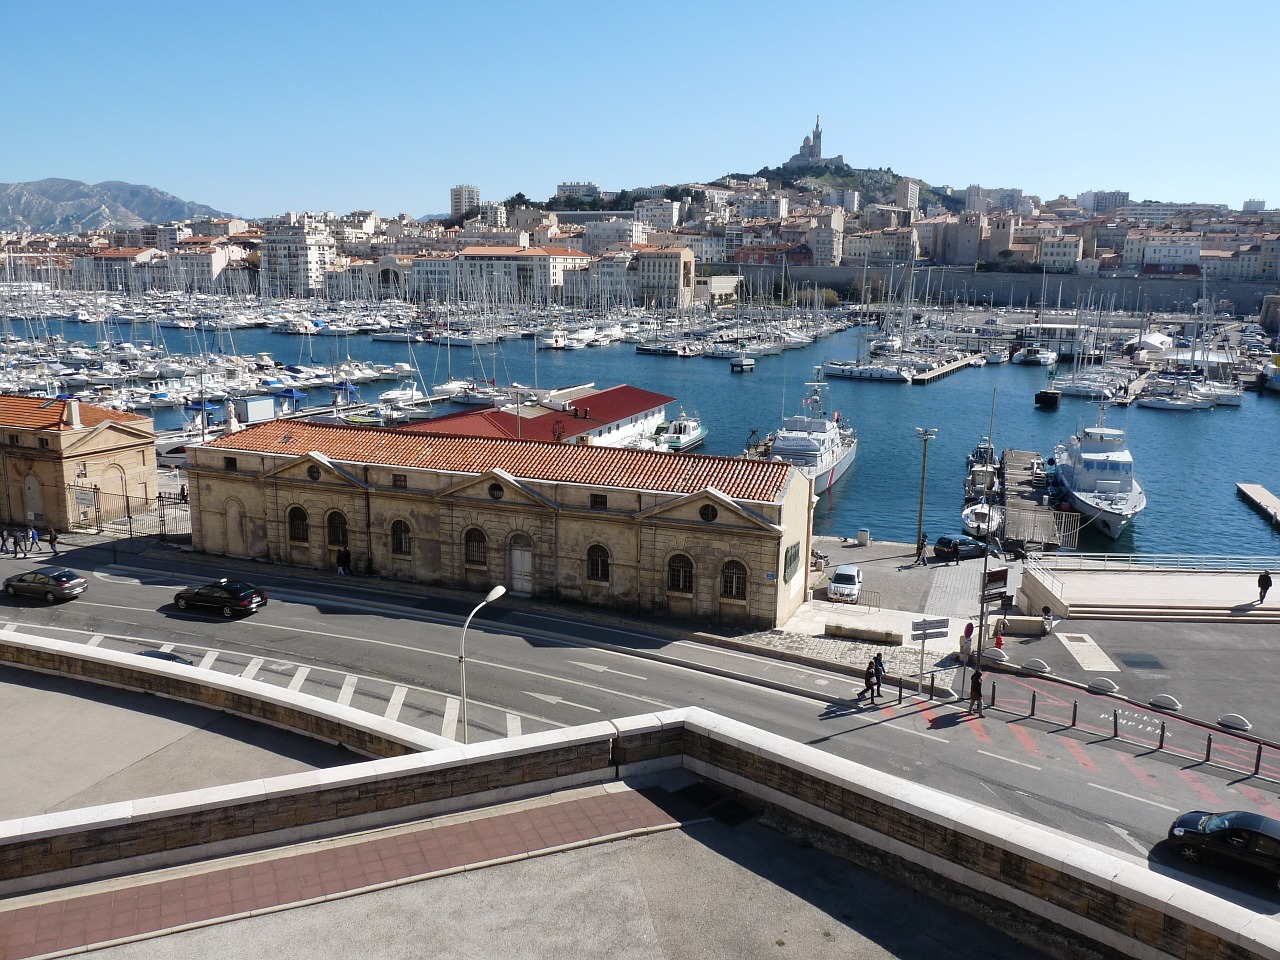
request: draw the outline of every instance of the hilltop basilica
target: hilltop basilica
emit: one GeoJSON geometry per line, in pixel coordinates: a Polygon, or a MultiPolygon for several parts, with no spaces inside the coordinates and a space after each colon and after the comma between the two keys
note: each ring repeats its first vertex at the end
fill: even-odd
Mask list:
{"type": "Polygon", "coordinates": [[[831,158],[823,158],[822,153],[822,133],[820,125],[820,116],[815,121],[815,126],[811,136],[806,136],[798,152],[783,164],[783,168],[813,166],[836,167],[845,165],[842,155],[831,158]]]}

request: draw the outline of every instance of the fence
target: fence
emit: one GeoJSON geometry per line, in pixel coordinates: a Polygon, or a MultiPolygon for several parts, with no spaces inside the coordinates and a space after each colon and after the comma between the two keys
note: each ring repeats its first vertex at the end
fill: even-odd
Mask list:
{"type": "Polygon", "coordinates": [[[67,488],[68,517],[71,530],[118,537],[157,536],[163,539],[191,534],[190,504],[175,494],[162,493],[152,499],[105,492],[97,487],[69,484],[67,488]]]}
{"type": "Polygon", "coordinates": [[[1061,553],[1057,554],[1041,554],[1037,556],[1039,569],[1069,570],[1102,572],[1133,571],[1255,572],[1280,567],[1280,556],[1217,556],[1061,553]]]}

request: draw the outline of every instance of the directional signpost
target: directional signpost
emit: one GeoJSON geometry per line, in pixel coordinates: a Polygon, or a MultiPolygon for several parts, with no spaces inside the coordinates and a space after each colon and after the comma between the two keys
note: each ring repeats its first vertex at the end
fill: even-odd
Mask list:
{"type": "Polygon", "coordinates": [[[912,640],[920,642],[919,692],[923,695],[924,681],[925,642],[929,639],[947,637],[949,630],[949,620],[944,618],[913,621],[912,627],[912,640]]]}

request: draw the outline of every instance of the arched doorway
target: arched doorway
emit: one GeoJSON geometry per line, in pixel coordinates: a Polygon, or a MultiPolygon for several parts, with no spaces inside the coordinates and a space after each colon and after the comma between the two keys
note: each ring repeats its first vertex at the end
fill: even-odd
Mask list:
{"type": "Polygon", "coordinates": [[[43,525],[45,521],[42,490],[38,478],[33,474],[28,474],[23,479],[24,518],[29,522],[39,526],[43,525]]]}
{"type": "Polygon", "coordinates": [[[531,539],[523,533],[517,533],[511,537],[509,547],[509,589],[513,595],[530,596],[533,590],[533,545],[531,539]]]}

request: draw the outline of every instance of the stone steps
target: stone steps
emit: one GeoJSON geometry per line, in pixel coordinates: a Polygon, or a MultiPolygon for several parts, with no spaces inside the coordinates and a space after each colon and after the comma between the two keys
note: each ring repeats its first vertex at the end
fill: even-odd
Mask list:
{"type": "Polygon", "coordinates": [[[1071,603],[1070,608],[1070,619],[1089,619],[1209,623],[1280,624],[1280,607],[1258,608],[1249,605],[1233,607],[1209,604],[1182,604],[1174,606],[1154,603],[1129,603],[1118,602],[1071,603]]]}

